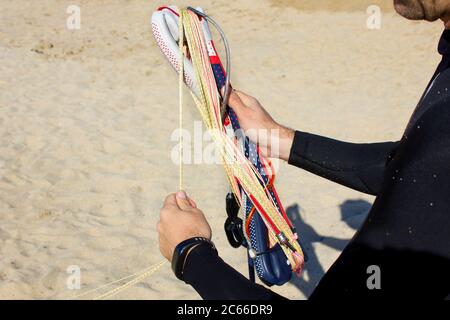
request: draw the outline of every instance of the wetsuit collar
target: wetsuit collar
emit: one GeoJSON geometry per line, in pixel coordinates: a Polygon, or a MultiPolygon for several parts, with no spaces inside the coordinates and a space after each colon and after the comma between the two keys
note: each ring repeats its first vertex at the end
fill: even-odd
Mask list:
{"type": "Polygon", "coordinates": [[[438,46],[438,52],[442,55],[450,55],[450,30],[444,30],[444,31],[441,36],[438,46]]]}

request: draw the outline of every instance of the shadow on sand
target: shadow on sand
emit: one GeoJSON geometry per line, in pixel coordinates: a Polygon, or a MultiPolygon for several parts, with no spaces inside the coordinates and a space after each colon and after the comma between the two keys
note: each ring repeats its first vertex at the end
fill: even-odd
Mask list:
{"type": "MultiPolygon", "coordinates": [[[[342,251],[351,239],[342,239],[333,237],[323,236],[316,232],[312,226],[304,222],[301,217],[301,208],[297,203],[286,208],[287,214],[296,228],[301,238],[301,245],[307,256],[307,261],[304,270],[304,275],[300,278],[293,276],[291,282],[308,298],[324,274],[326,273],[319,261],[313,243],[320,243],[340,251],[342,251]]],[[[355,200],[347,200],[340,205],[341,216],[341,220],[345,222],[350,228],[357,230],[361,225],[371,207],[371,203],[361,199],[355,200]]]]}

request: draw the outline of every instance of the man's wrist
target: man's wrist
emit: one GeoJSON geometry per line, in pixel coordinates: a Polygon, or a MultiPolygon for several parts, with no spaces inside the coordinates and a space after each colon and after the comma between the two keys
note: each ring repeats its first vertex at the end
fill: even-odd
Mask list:
{"type": "Polygon", "coordinates": [[[279,141],[279,153],[278,158],[283,160],[288,161],[294,138],[295,134],[295,130],[286,127],[282,127],[280,128],[279,141]]]}
{"type": "Polygon", "coordinates": [[[201,246],[207,246],[213,249],[217,254],[217,251],[212,241],[206,238],[202,237],[194,237],[183,241],[175,247],[172,259],[172,269],[175,274],[177,278],[184,281],[184,270],[189,254],[195,249],[201,246]]]}

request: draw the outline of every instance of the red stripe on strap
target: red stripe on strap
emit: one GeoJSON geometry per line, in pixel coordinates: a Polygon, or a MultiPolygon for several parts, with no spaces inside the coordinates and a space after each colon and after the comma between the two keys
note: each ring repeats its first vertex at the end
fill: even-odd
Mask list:
{"type": "MultiPolygon", "coordinates": [[[[275,174],[270,175],[271,179],[268,184],[268,189],[272,191],[275,197],[275,201],[276,201],[281,212],[281,214],[284,219],[290,228],[292,229],[293,227],[292,223],[287,215],[281,202],[278,195],[273,183],[275,178],[275,174]]],[[[268,171],[262,157],[261,152],[259,145],[257,147],[257,151],[260,157],[261,161],[262,167],[267,177],[268,175],[269,177],[268,171]]],[[[272,164],[270,160],[268,160],[268,163],[272,173],[273,171],[274,173],[274,169],[272,164]]]]}
{"type": "Polygon", "coordinates": [[[161,11],[165,9],[169,10],[170,11],[175,14],[175,15],[179,17],[179,15],[176,11],[171,8],[167,6],[162,6],[158,8],[157,11],[161,11]]]}
{"type": "Polygon", "coordinates": [[[212,64],[219,64],[225,76],[226,76],[226,73],[219,56],[217,52],[217,50],[215,46],[213,41],[211,41],[211,44],[213,48],[216,55],[217,56],[211,56],[210,59],[212,64]],[[213,59],[214,57],[214,61],[213,63],[213,59]]]}
{"type": "Polygon", "coordinates": [[[249,195],[250,198],[256,208],[261,215],[263,215],[264,218],[270,226],[274,232],[275,234],[279,234],[280,232],[268,215],[264,210],[260,204],[255,198],[253,195],[249,195]]]}

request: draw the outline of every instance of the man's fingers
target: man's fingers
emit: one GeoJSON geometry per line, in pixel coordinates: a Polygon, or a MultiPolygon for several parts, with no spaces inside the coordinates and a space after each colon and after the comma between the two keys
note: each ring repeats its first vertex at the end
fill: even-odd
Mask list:
{"type": "Polygon", "coordinates": [[[234,89],[230,94],[228,103],[229,105],[238,115],[248,107],[242,102],[242,101],[240,97],[234,89]]]}
{"type": "Polygon", "coordinates": [[[241,101],[244,105],[249,106],[253,104],[255,100],[255,98],[241,91],[237,90],[235,90],[235,92],[241,101]]]}
{"type": "Polygon", "coordinates": [[[185,191],[181,190],[176,193],[176,201],[180,209],[184,210],[188,210],[193,208],[185,191]]]}
{"type": "Polygon", "coordinates": [[[163,207],[176,206],[178,207],[176,197],[174,193],[170,194],[165,198],[163,205],[163,207]]]}
{"type": "Polygon", "coordinates": [[[158,220],[158,223],[156,225],[156,230],[159,234],[161,231],[161,224],[158,220]]]}
{"type": "Polygon", "coordinates": [[[178,206],[175,194],[169,194],[165,199],[162,207],[160,211],[160,217],[161,221],[165,221],[170,215],[172,211],[180,210],[179,206],[178,206]]]}
{"type": "Polygon", "coordinates": [[[190,204],[193,208],[197,208],[197,205],[195,201],[188,197],[188,200],[190,204]]]}
{"type": "Polygon", "coordinates": [[[193,208],[197,208],[196,202],[189,198],[185,192],[181,190],[176,193],[172,194],[169,194],[165,199],[163,206],[161,210],[161,216],[167,216],[168,213],[173,212],[174,209],[181,210],[188,210],[193,208]]]}

